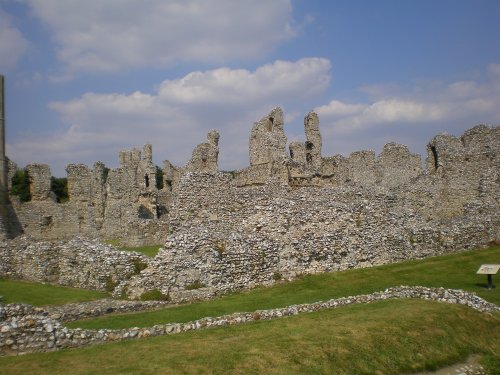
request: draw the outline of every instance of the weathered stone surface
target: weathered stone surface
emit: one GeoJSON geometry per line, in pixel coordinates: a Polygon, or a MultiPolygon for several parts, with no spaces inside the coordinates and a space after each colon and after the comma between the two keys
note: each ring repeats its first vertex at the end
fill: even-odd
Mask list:
{"type": "Polygon", "coordinates": [[[140,253],[120,251],[109,245],[105,245],[96,240],[81,238],[76,238],[69,241],[56,241],[34,242],[24,235],[8,242],[0,242],[0,276],[5,277],[41,282],[49,282],[67,286],[112,292],[121,283],[148,266],[152,259],[140,253]]]}
{"type": "Polygon", "coordinates": [[[191,160],[188,163],[185,169],[189,172],[195,172],[214,173],[218,171],[218,158],[219,150],[218,146],[219,138],[219,133],[215,130],[211,130],[207,136],[207,142],[201,144],[196,147],[193,152],[191,160]]]}

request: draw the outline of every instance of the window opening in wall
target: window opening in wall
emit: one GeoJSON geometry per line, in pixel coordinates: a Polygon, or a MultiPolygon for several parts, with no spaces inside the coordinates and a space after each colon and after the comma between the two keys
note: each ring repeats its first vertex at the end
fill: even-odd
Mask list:
{"type": "Polygon", "coordinates": [[[102,171],[102,179],[104,183],[107,181],[108,173],[109,175],[110,168],[104,167],[102,171]]]}
{"type": "Polygon", "coordinates": [[[433,157],[435,171],[436,170],[438,169],[439,162],[438,164],[438,156],[437,151],[434,145],[430,147],[433,157]]]}
{"type": "Polygon", "coordinates": [[[156,188],[159,190],[163,189],[164,185],[164,175],[162,169],[157,166],[156,167],[156,188]]]}
{"type": "Polygon", "coordinates": [[[149,177],[146,175],[145,174],[144,181],[146,189],[148,186],[149,188],[149,177]]]}
{"type": "Polygon", "coordinates": [[[312,150],[314,146],[312,142],[308,141],[306,141],[306,149],[308,150],[312,150]]]}
{"type": "Polygon", "coordinates": [[[274,123],[274,119],[273,117],[269,117],[268,120],[269,120],[266,125],[266,130],[268,131],[272,131],[273,123],[274,123]]]}

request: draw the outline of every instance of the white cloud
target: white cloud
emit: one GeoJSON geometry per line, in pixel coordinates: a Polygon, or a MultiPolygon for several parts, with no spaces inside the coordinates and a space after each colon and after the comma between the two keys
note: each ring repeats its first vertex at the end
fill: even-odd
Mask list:
{"type": "Polygon", "coordinates": [[[27,40],[23,36],[19,30],[12,25],[10,15],[0,9],[0,71],[8,70],[14,67],[18,61],[28,48],[29,44],[27,40]]]}
{"type": "Polygon", "coordinates": [[[369,103],[351,103],[335,100],[316,108],[320,118],[321,128],[324,135],[324,149],[327,154],[338,153],[345,153],[366,147],[380,149],[386,141],[397,141],[407,144],[415,152],[423,154],[425,146],[432,136],[445,131],[459,136],[465,130],[479,123],[500,124],[500,75],[494,75],[499,64],[491,64],[488,68],[490,75],[487,81],[460,81],[447,84],[432,82],[425,84],[421,83],[403,90],[392,85],[373,86],[361,89],[372,97],[369,103]]]}
{"type": "Polygon", "coordinates": [[[29,0],[34,14],[52,30],[54,40],[58,47],[58,58],[65,64],[68,74],[84,71],[100,71],[109,72],[123,69],[154,66],[161,67],[177,62],[189,61],[215,63],[223,63],[230,59],[245,59],[258,57],[273,49],[277,45],[293,36],[291,11],[292,7],[289,0],[247,0],[243,1],[225,0],[150,0],[146,1],[126,0],[47,0],[41,1],[29,0]]]}
{"type": "Polygon", "coordinates": [[[189,103],[202,103],[223,102],[227,104],[243,104],[249,100],[254,101],[265,101],[272,97],[290,97],[292,93],[296,97],[308,97],[326,89],[330,80],[330,63],[327,59],[317,58],[305,58],[296,62],[278,61],[260,67],[253,72],[244,69],[232,70],[228,68],[224,68],[203,72],[193,72],[178,80],[165,81],[161,85],[159,91],[160,96],[172,102],[189,103]],[[303,85],[301,90],[296,89],[303,85]]]}
{"type": "Polygon", "coordinates": [[[87,93],[76,99],[51,103],[50,108],[58,113],[64,122],[68,124],[68,129],[65,133],[47,137],[24,138],[9,147],[8,153],[16,161],[23,164],[35,161],[49,163],[57,175],[64,175],[62,163],[83,162],[90,164],[100,159],[115,167],[119,149],[138,146],[150,141],[153,145],[157,164],[161,162],[160,158],[167,158],[178,165],[183,165],[189,160],[194,145],[205,141],[207,132],[214,127],[221,132],[220,166],[226,170],[248,166],[248,138],[252,124],[266,114],[276,105],[289,106],[315,99],[327,88],[330,77],[330,61],[319,58],[307,58],[295,62],[279,61],[259,67],[255,71],[235,70],[225,68],[191,73],[179,79],[162,81],[155,93],[134,92],[130,94],[116,93],[105,94],[87,93]],[[46,160],[40,160],[41,155],[45,156],[46,160]]]}
{"type": "Polygon", "coordinates": [[[362,104],[352,104],[346,103],[336,100],[332,100],[331,102],[325,105],[316,108],[316,112],[321,116],[345,117],[344,116],[359,114],[369,106],[362,104]]]}

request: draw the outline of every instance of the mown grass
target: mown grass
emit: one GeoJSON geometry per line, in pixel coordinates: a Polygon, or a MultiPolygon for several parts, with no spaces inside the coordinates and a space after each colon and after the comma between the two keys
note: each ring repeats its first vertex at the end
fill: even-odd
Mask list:
{"type": "Polygon", "coordinates": [[[1,372],[7,374],[75,374],[317,374],[399,374],[434,369],[465,360],[472,353],[480,354],[484,362],[490,365],[489,374],[498,373],[500,361],[498,350],[500,346],[500,314],[483,314],[463,306],[444,304],[432,301],[412,300],[389,300],[366,305],[355,305],[270,321],[260,321],[243,325],[216,328],[171,336],[165,336],[49,353],[0,358],[1,372]]]}
{"type": "Polygon", "coordinates": [[[119,242],[120,241],[111,239],[112,240],[105,240],[104,242],[117,248],[120,250],[125,251],[133,251],[142,253],[147,256],[151,257],[155,257],[158,253],[159,249],[164,245],[153,245],[134,247],[120,246],[119,242]]]}
{"type": "Polygon", "coordinates": [[[74,302],[83,302],[108,297],[107,293],[81,289],[57,286],[53,285],[6,279],[0,279],[0,295],[2,295],[5,303],[27,303],[36,306],[71,303],[74,302]]]}
{"type": "Polygon", "coordinates": [[[397,285],[417,285],[468,290],[476,293],[483,298],[496,304],[500,304],[500,276],[494,279],[499,287],[490,291],[486,289],[486,276],[475,274],[480,265],[486,263],[498,263],[500,256],[500,246],[484,249],[449,255],[376,267],[315,275],[309,275],[292,282],[278,284],[272,287],[255,289],[245,292],[231,295],[209,301],[169,308],[156,311],[128,314],[104,316],[96,319],[73,322],[68,326],[93,329],[108,328],[146,327],[169,322],[185,322],[208,316],[218,316],[238,311],[252,311],[296,304],[313,302],[352,295],[367,294],[397,285]]]}

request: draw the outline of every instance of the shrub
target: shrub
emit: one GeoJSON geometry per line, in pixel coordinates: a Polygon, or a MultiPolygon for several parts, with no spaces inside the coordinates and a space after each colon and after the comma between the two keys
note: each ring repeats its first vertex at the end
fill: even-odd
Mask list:
{"type": "Polygon", "coordinates": [[[200,280],[197,280],[192,283],[185,286],[185,289],[188,290],[192,290],[199,289],[205,287],[205,284],[201,283],[200,280]]]}
{"type": "Polygon", "coordinates": [[[165,295],[158,289],[155,289],[148,291],[141,294],[140,299],[142,301],[158,300],[161,301],[170,301],[170,299],[169,295],[165,295]]]}
{"type": "Polygon", "coordinates": [[[113,292],[113,291],[118,284],[118,283],[113,281],[112,277],[109,274],[106,278],[106,283],[105,288],[107,292],[113,292]]]}
{"type": "Polygon", "coordinates": [[[281,273],[277,272],[276,271],[273,275],[273,279],[274,281],[278,281],[282,279],[283,278],[281,273]]]}
{"type": "Polygon", "coordinates": [[[128,288],[126,285],[122,290],[120,294],[120,299],[127,300],[128,300],[128,288]]]}
{"type": "Polygon", "coordinates": [[[133,261],[134,269],[134,274],[138,274],[143,270],[148,267],[147,263],[145,263],[138,259],[134,259],[133,261]]]}

